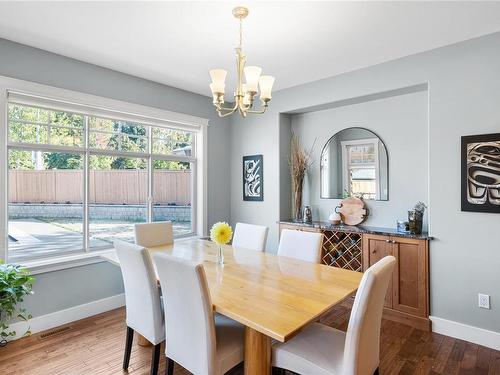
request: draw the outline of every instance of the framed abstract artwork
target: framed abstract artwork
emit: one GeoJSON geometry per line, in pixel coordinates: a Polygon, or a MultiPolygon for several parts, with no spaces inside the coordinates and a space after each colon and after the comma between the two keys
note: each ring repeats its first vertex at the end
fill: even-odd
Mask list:
{"type": "Polygon", "coordinates": [[[467,136],[462,136],[461,149],[462,168],[461,179],[461,207],[462,211],[488,212],[493,213],[500,213],[500,133],[490,134],[467,136]]]}
{"type": "Polygon", "coordinates": [[[263,155],[253,155],[249,156],[243,156],[243,201],[263,201],[264,194],[263,177],[263,155]]]}

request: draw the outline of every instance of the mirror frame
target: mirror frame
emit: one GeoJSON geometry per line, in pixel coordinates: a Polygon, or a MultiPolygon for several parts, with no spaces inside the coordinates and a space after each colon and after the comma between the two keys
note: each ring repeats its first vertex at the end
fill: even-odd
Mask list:
{"type": "Polygon", "coordinates": [[[390,183],[389,153],[388,149],[385,143],[379,135],[373,131],[367,128],[359,126],[353,126],[351,127],[344,128],[338,131],[328,139],[323,147],[319,156],[320,160],[319,165],[320,183],[319,184],[320,195],[320,199],[339,199],[341,200],[345,198],[339,197],[325,197],[323,196],[321,187],[323,186],[323,172],[322,174],[323,169],[322,156],[326,148],[334,137],[341,132],[345,130],[352,129],[359,129],[367,131],[371,133],[378,138],[383,145],[386,152],[387,158],[387,199],[382,200],[382,199],[372,201],[389,201],[390,183]]]}

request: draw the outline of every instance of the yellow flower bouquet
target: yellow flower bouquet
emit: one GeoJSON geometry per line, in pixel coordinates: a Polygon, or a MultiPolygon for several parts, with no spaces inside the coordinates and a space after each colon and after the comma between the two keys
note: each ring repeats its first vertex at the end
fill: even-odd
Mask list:
{"type": "Polygon", "coordinates": [[[216,222],[212,227],[210,231],[210,239],[219,245],[218,260],[219,264],[224,264],[224,257],[222,247],[222,245],[229,243],[231,240],[233,233],[231,226],[225,222],[216,222]]]}

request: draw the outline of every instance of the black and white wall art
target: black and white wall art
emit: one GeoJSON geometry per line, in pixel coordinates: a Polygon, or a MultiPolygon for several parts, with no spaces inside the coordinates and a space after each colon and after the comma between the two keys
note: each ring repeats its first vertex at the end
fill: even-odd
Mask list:
{"type": "Polygon", "coordinates": [[[253,155],[249,156],[243,156],[243,201],[263,201],[263,155],[253,155]]]}
{"type": "Polygon", "coordinates": [[[461,203],[462,211],[470,211],[500,213],[500,133],[462,137],[462,199],[461,203]]]}

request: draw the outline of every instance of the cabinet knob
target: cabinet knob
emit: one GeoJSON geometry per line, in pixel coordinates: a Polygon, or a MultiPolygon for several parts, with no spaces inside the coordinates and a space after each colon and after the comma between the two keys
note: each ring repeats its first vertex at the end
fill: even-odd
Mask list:
{"type": "Polygon", "coordinates": [[[376,250],[372,250],[372,254],[375,254],[376,252],[376,250]]]}
{"type": "Polygon", "coordinates": [[[385,240],[386,243],[390,243],[391,241],[387,239],[388,240],[385,240]]]}
{"type": "Polygon", "coordinates": [[[396,244],[398,242],[394,240],[391,241],[392,244],[396,244]]]}

